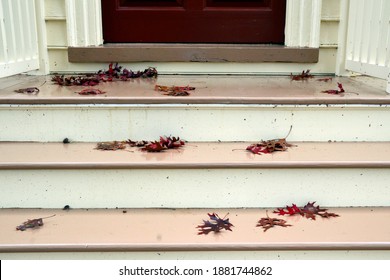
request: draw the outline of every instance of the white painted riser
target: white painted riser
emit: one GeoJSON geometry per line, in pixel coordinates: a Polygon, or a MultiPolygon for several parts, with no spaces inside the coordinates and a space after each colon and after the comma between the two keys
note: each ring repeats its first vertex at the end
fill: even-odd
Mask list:
{"type": "Polygon", "coordinates": [[[390,141],[390,111],[387,105],[276,105],[160,105],[108,105],[0,105],[0,141],[30,141],[53,142],[61,141],[66,137],[78,142],[89,142],[122,140],[130,138],[136,140],[155,140],[161,135],[169,135],[178,136],[189,141],[258,141],[262,139],[271,139],[285,137],[291,125],[294,127],[288,139],[294,141],[390,141]]]}
{"type": "Polygon", "coordinates": [[[369,206],[390,206],[390,174],[387,169],[375,168],[338,168],[311,169],[298,168],[292,169],[180,169],[88,170],[5,170],[0,171],[1,183],[0,206],[4,208],[16,207],[27,208],[62,208],[65,204],[75,208],[111,208],[120,207],[143,208],[188,208],[279,207],[292,203],[303,204],[315,200],[322,205],[330,207],[369,206]]]}

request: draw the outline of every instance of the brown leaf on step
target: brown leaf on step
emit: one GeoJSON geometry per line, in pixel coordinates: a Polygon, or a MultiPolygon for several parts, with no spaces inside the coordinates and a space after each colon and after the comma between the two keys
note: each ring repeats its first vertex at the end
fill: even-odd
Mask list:
{"type": "Polygon", "coordinates": [[[224,229],[225,230],[232,231],[231,227],[234,225],[229,222],[229,218],[225,219],[227,217],[221,218],[216,213],[212,213],[212,214],[208,213],[209,219],[210,220],[203,220],[203,224],[196,227],[199,229],[198,235],[202,235],[202,234],[206,235],[211,232],[217,233],[221,233],[219,232],[224,229]]]}
{"type": "Polygon", "coordinates": [[[330,77],[326,77],[324,78],[320,78],[316,80],[318,81],[327,82],[332,81],[332,78],[330,77]]]}
{"type": "Polygon", "coordinates": [[[256,226],[257,227],[261,227],[264,229],[264,233],[265,232],[269,229],[275,226],[288,227],[293,225],[287,224],[287,221],[283,220],[284,219],[272,218],[268,217],[268,213],[266,218],[261,218],[256,226]]]}
{"type": "Polygon", "coordinates": [[[326,211],[329,209],[321,209],[320,206],[314,206],[315,202],[312,203],[308,202],[302,209],[301,207],[302,215],[309,219],[313,219],[314,220],[316,219],[316,215],[320,216],[324,218],[334,217],[338,217],[339,215],[334,213],[330,213],[326,211]]]}
{"type": "Polygon", "coordinates": [[[24,231],[29,228],[37,228],[43,226],[43,219],[45,219],[50,218],[56,216],[54,215],[51,216],[42,218],[33,219],[31,220],[29,219],[22,224],[16,227],[16,230],[24,231]]]}
{"type": "Polygon", "coordinates": [[[306,80],[310,78],[313,78],[313,75],[310,74],[310,70],[309,69],[305,71],[302,71],[302,73],[297,75],[293,75],[291,72],[290,76],[291,80],[295,81],[306,80]]]}
{"type": "Polygon", "coordinates": [[[187,96],[191,94],[187,91],[195,90],[195,87],[185,86],[175,86],[167,87],[169,86],[156,85],[155,88],[156,92],[157,91],[167,92],[163,95],[174,96],[187,96]]]}
{"type": "Polygon", "coordinates": [[[295,145],[289,144],[286,140],[286,139],[289,135],[291,131],[292,127],[290,127],[290,130],[286,137],[279,139],[275,139],[263,141],[259,142],[261,143],[252,144],[245,149],[255,154],[267,154],[272,153],[276,151],[285,151],[290,147],[294,146],[295,145]]]}
{"type": "Polygon", "coordinates": [[[36,87],[31,87],[27,88],[24,88],[15,90],[14,92],[21,93],[34,94],[32,95],[38,94],[40,90],[36,87]]]}
{"type": "Polygon", "coordinates": [[[90,88],[88,88],[83,90],[79,92],[78,93],[78,94],[83,95],[94,95],[103,94],[106,92],[98,89],[90,88]]]}
{"type": "Polygon", "coordinates": [[[100,150],[122,150],[126,148],[126,142],[112,141],[114,142],[102,142],[98,143],[95,149],[100,150]]]}
{"type": "Polygon", "coordinates": [[[151,143],[148,141],[143,140],[139,141],[133,141],[129,139],[125,142],[132,147],[145,147],[143,146],[147,145],[151,143]]]}

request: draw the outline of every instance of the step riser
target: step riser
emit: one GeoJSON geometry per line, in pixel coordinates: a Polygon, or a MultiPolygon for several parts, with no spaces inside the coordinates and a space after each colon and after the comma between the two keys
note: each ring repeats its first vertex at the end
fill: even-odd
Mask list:
{"type": "Polygon", "coordinates": [[[188,141],[258,141],[262,139],[271,139],[285,137],[292,124],[293,128],[288,141],[390,141],[390,109],[386,106],[360,106],[356,105],[342,106],[327,106],[302,105],[298,106],[282,105],[275,106],[231,105],[208,106],[204,105],[151,105],[147,106],[127,105],[121,106],[97,105],[73,106],[59,105],[45,106],[1,105],[0,110],[0,141],[29,141],[58,142],[67,137],[74,141],[83,142],[88,142],[122,140],[129,138],[139,140],[143,139],[150,140],[158,139],[159,135],[176,135],[188,141]]]}
{"type": "Polygon", "coordinates": [[[390,174],[387,169],[365,169],[361,168],[331,169],[195,169],[189,170],[183,169],[119,170],[1,170],[0,175],[2,179],[0,205],[4,208],[20,207],[25,208],[61,208],[65,205],[69,205],[74,208],[111,208],[120,207],[143,208],[210,208],[253,207],[278,207],[293,203],[302,204],[315,200],[320,204],[330,207],[369,206],[390,206],[390,174]]]}

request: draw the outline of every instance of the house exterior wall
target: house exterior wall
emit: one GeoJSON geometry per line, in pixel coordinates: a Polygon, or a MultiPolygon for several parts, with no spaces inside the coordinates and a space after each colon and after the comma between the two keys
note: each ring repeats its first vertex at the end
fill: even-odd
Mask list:
{"type": "MultiPolygon", "coordinates": [[[[319,62],[314,64],[282,63],[231,63],[227,62],[219,63],[176,62],[142,63],[124,63],[128,68],[136,70],[151,66],[157,67],[160,73],[227,73],[225,72],[260,74],[265,73],[287,73],[301,71],[304,69],[311,69],[312,72],[321,73],[335,73],[338,42],[338,33],[340,18],[340,0],[323,0],[316,2],[321,4],[321,18],[319,38],[319,45],[320,49],[319,62]]],[[[92,71],[106,67],[100,63],[68,63],[68,46],[72,46],[72,39],[69,32],[69,21],[71,16],[67,10],[68,1],[73,0],[45,0],[44,3],[46,32],[47,40],[47,48],[50,72],[69,72],[92,71]]],[[[302,26],[299,32],[304,36],[306,31],[307,26],[302,26]]],[[[88,14],[100,12],[95,10],[90,10],[88,14]]],[[[287,0],[292,2],[297,0],[287,0]]]]}

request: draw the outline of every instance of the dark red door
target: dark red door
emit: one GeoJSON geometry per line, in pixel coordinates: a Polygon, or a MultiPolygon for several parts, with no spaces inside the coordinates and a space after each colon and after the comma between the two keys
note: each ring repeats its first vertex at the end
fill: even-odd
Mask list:
{"type": "Polygon", "coordinates": [[[159,1],[149,0],[102,0],[103,26],[103,34],[105,43],[123,43],[128,42],[139,43],[143,42],[152,43],[264,43],[284,44],[284,35],[286,0],[163,0],[159,1]]]}

